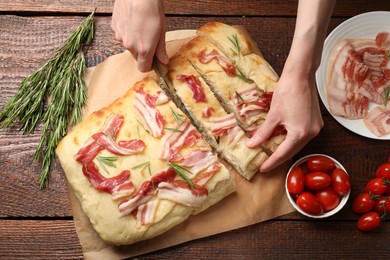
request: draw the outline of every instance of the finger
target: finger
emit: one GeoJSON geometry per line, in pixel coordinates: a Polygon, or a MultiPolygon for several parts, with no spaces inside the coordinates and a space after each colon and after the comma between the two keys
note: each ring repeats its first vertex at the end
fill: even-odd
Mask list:
{"type": "Polygon", "coordinates": [[[260,145],[261,144],[265,141],[269,139],[269,138],[272,134],[274,130],[277,126],[278,125],[277,121],[271,120],[270,120],[267,118],[262,125],[258,128],[253,136],[247,141],[246,145],[251,148],[253,148],[260,145]]]}
{"type": "Polygon", "coordinates": [[[262,164],[260,168],[260,172],[267,172],[279,166],[285,162],[290,159],[305,146],[307,142],[298,141],[298,140],[287,135],[285,140],[284,140],[270,157],[262,164]]]}
{"type": "Polygon", "coordinates": [[[165,31],[164,34],[163,32],[164,36],[160,38],[159,42],[156,49],[156,56],[161,63],[166,64],[169,62],[169,58],[166,51],[165,35],[165,31]]]}
{"type": "Polygon", "coordinates": [[[138,56],[137,63],[139,71],[143,72],[147,72],[151,70],[152,62],[154,54],[154,48],[153,50],[147,49],[149,50],[143,49],[142,51],[138,53],[138,56]]]}

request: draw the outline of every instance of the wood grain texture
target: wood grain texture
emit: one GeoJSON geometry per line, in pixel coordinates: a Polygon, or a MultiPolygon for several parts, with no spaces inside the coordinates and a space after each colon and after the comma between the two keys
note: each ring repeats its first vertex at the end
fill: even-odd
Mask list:
{"type": "MultiPolygon", "coordinates": [[[[0,80],[2,95],[0,102],[1,107],[5,104],[6,100],[16,92],[18,85],[22,79],[34,71],[50,57],[55,49],[63,43],[84,17],[54,17],[50,16],[40,17],[26,17],[10,15],[1,15],[0,20],[0,59],[0,80]]],[[[167,21],[168,30],[194,29],[210,21],[218,21],[230,24],[244,25],[257,43],[265,58],[274,68],[279,75],[289,51],[295,24],[295,18],[267,18],[245,17],[204,17],[200,18],[170,17],[167,21]]],[[[96,17],[95,21],[96,31],[94,41],[89,50],[87,56],[88,66],[93,66],[101,62],[109,56],[119,53],[124,50],[116,40],[110,26],[110,17],[96,17]]],[[[345,19],[333,19],[330,29],[345,19]]]]}
{"type": "MultiPolygon", "coordinates": [[[[276,220],[265,222],[204,238],[178,245],[155,252],[136,257],[139,259],[288,259],[301,259],[309,256],[313,259],[371,259],[375,254],[375,259],[386,259],[389,255],[386,241],[390,235],[390,223],[384,223],[381,229],[370,233],[359,232],[356,228],[356,222],[339,221],[336,226],[332,221],[323,220],[319,221],[289,221],[276,220]]],[[[62,220],[53,221],[39,220],[0,220],[0,259],[83,259],[82,253],[72,221],[62,220]]]]}
{"type": "MultiPolygon", "coordinates": [[[[295,16],[296,14],[298,0],[203,0],[193,1],[165,0],[165,10],[166,14],[176,16],[180,15],[193,16],[203,15],[236,16],[295,16]]],[[[91,12],[96,8],[96,13],[106,14],[111,15],[114,0],[46,0],[25,1],[21,0],[16,1],[10,0],[2,0],[0,7],[0,11],[17,12],[65,13],[87,13],[91,12]]],[[[390,8],[386,0],[378,1],[371,1],[368,3],[364,0],[339,0],[336,4],[333,15],[336,16],[353,16],[363,12],[383,10],[389,12],[390,8]]]]}
{"type": "MultiPolygon", "coordinates": [[[[352,199],[363,190],[366,183],[373,175],[376,169],[390,153],[390,142],[368,139],[357,135],[344,128],[331,117],[325,108],[321,105],[325,125],[318,136],[312,139],[293,159],[312,153],[323,153],[333,156],[344,164],[352,179],[352,193],[347,205],[340,213],[325,220],[316,221],[308,219],[295,212],[266,222],[186,243],[142,256],[137,259],[227,259],[300,259],[309,257],[313,259],[388,259],[390,254],[386,246],[390,243],[390,222],[384,222],[379,230],[369,233],[359,232],[356,227],[357,216],[351,210],[352,199]]],[[[39,164],[31,160],[39,140],[40,127],[36,133],[23,135],[15,125],[11,130],[0,129],[0,259],[84,259],[72,219],[72,213],[67,196],[66,180],[58,162],[54,165],[49,188],[42,190],[38,189],[39,164]]],[[[66,38],[88,13],[97,7],[95,39],[87,55],[88,66],[96,65],[112,55],[123,52],[123,48],[115,40],[110,25],[113,0],[26,0],[1,0],[0,8],[0,108],[16,92],[20,81],[40,66],[66,38]]],[[[288,54],[294,30],[297,0],[212,0],[190,1],[166,0],[167,25],[169,30],[194,29],[210,21],[244,25],[255,40],[266,59],[280,75],[288,54]]],[[[378,10],[390,11],[390,2],[386,0],[369,1],[361,0],[339,0],[336,5],[328,32],[350,17],[359,13],[378,10]]]]}
{"type": "Polygon", "coordinates": [[[52,221],[42,220],[0,220],[0,259],[30,259],[34,258],[39,259],[83,259],[81,248],[74,226],[73,220],[56,220],[52,221]]]}

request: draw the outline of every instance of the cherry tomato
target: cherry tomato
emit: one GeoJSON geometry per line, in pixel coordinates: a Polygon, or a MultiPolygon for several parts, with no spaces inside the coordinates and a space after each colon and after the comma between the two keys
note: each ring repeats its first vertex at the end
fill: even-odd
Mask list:
{"type": "Polygon", "coordinates": [[[376,173],[376,177],[383,178],[389,180],[390,180],[390,163],[386,163],[382,164],[377,170],[376,173]]]}
{"type": "Polygon", "coordinates": [[[328,187],[324,189],[319,191],[315,194],[315,196],[317,200],[321,205],[323,207],[324,211],[329,211],[337,207],[340,201],[340,197],[339,194],[330,187],[328,187]]]}
{"type": "Polygon", "coordinates": [[[370,194],[366,193],[361,193],[355,198],[352,204],[352,209],[355,213],[359,214],[368,212],[374,208],[375,204],[375,200],[371,199],[371,198],[370,194]]]}
{"type": "Polygon", "coordinates": [[[368,212],[364,214],[358,219],[358,225],[357,223],[358,229],[359,229],[363,231],[370,231],[379,228],[379,227],[381,224],[381,222],[379,214],[376,212],[368,212]]]}
{"type": "Polygon", "coordinates": [[[384,197],[376,200],[374,210],[380,214],[382,215],[382,214],[386,213],[390,213],[390,198],[386,197],[384,197]]]}
{"type": "Polygon", "coordinates": [[[313,156],[308,159],[307,163],[309,170],[314,172],[315,171],[327,172],[333,170],[335,166],[335,163],[330,158],[323,156],[317,155],[319,156],[313,156]]]}
{"type": "Polygon", "coordinates": [[[329,186],[331,182],[331,177],[327,174],[323,172],[311,172],[305,175],[305,184],[307,188],[314,190],[319,190],[329,186]]]}
{"type": "Polygon", "coordinates": [[[388,185],[386,184],[384,184],[383,179],[378,177],[374,177],[376,178],[371,179],[367,184],[364,191],[372,193],[374,195],[382,195],[387,191],[388,185]]]}
{"type": "Polygon", "coordinates": [[[323,213],[323,209],[320,203],[318,202],[313,194],[305,191],[306,192],[301,193],[298,198],[296,202],[300,209],[301,209],[305,212],[312,215],[320,215],[323,213]]]}
{"type": "Polygon", "coordinates": [[[299,166],[294,168],[293,168],[289,174],[288,178],[287,179],[287,187],[289,192],[293,194],[297,194],[301,193],[304,189],[305,183],[304,184],[305,177],[303,172],[301,168],[299,166]]]}
{"type": "Polygon", "coordinates": [[[335,168],[332,172],[331,175],[332,187],[338,194],[342,195],[346,195],[350,190],[351,186],[350,179],[348,175],[343,169],[339,168],[335,168]]]}

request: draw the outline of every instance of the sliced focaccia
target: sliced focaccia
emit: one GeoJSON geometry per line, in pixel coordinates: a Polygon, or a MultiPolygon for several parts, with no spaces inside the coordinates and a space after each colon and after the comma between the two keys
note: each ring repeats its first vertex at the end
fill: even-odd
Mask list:
{"type": "MultiPolygon", "coordinates": [[[[250,136],[262,125],[267,115],[269,110],[273,92],[266,92],[259,88],[254,81],[245,77],[235,66],[234,62],[228,58],[214,45],[204,37],[199,36],[190,41],[180,49],[180,55],[186,57],[189,62],[201,76],[210,88],[226,112],[235,114],[239,126],[250,136]]],[[[278,127],[270,138],[262,146],[266,152],[272,153],[284,139],[285,132],[283,127],[278,127]]]]}
{"type": "Polygon", "coordinates": [[[161,90],[156,82],[149,77],[139,82],[123,96],[107,107],[95,112],[78,125],[62,140],[57,149],[57,154],[66,176],[90,222],[104,241],[114,244],[130,244],[154,237],[185,221],[189,216],[202,211],[234,191],[234,184],[226,167],[218,161],[218,157],[196,129],[191,125],[189,120],[161,90]]]}
{"type": "Polygon", "coordinates": [[[249,179],[258,171],[259,167],[268,156],[261,148],[251,149],[246,146],[248,137],[238,124],[234,114],[226,112],[201,76],[190,63],[180,49],[175,56],[171,58],[167,68],[166,82],[168,82],[167,91],[171,93],[175,102],[182,110],[186,112],[211,146],[236,169],[245,178],[249,179]]]}
{"type": "Polygon", "coordinates": [[[262,56],[256,44],[245,30],[219,22],[209,22],[197,30],[197,35],[205,37],[215,45],[226,56],[233,61],[238,70],[247,78],[251,79],[261,89],[266,92],[270,92],[274,91],[278,77],[274,70],[272,68],[262,56]]]}

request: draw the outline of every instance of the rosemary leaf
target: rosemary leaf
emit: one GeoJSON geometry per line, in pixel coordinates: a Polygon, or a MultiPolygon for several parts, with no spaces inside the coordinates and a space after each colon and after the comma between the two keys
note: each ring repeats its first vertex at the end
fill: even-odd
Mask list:
{"type": "Polygon", "coordinates": [[[175,132],[183,132],[181,130],[173,128],[165,127],[164,129],[175,132]]]}
{"type": "Polygon", "coordinates": [[[235,73],[235,76],[239,77],[239,78],[247,83],[252,83],[253,81],[245,76],[241,71],[237,70],[238,72],[235,73]]]}
{"type": "Polygon", "coordinates": [[[136,120],[141,127],[147,132],[149,133],[150,131],[147,129],[145,127],[142,123],[143,122],[139,121],[136,117],[136,120]]]}
{"type": "Polygon", "coordinates": [[[184,171],[188,172],[192,174],[192,172],[185,168],[179,165],[174,163],[168,162],[167,164],[172,167],[175,171],[183,180],[187,182],[188,185],[192,188],[194,188],[195,187],[193,183],[192,182],[183,171],[184,171]]]}
{"type": "Polygon", "coordinates": [[[170,108],[172,115],[178,125],[179,124],[184,120],[183,115],[179,114],[170,107],[170,108]]]}
{"type": "Polygon", "coordinates": [[[40,140],[34,155],[34,160],[42,160],[42,168],[39,180],[41,189],[47,184],[51,168],[55,158],[55,150],[59,142],[66,134],[69,126],[77,123],[81,117],[81,111],[86,102],[86,93],[85,84],[83,80],[83,74],[86,67],[84,53],[84,48],[92,43],[94,33],[93,12],[73,31],[64,44],[57,48],[50,58],[39,68],[24,79],[22,81],[16,94],[10,98],[0,112],[0,127],[7,128],[18,122],[21,124],[20,131],[25,133],[34,131],[39,123],[43,122],[43,128],[40,140]]]}
{"type": "Polygon", "coordinates": [[[239,93],[235,90],[236,96],[239,97],[237,98],[243,102],[245,102],[245,101],[239,93]]]}
{"type": "Polygon", "coordinates": [[[150,161],[149,161],[142,163],[131,168],[132,169],[142,168],[139,170],[142,171],[146,168],[148,169],[148,172],[151,177],[152,173],[151,175],[150,161]]]}
{"type": "Polygon", "coordinates": [[[101,162],[111,167],[116,168],[116,164],[114,162],[119,158],[116,156],[97,156],[96,158],[101,162]]]}
{"type": "Polygon", "coordinates": [[[242,55],[241,54],[240,46],[239,45],[238,38],[237,34],[235,34],[230,37],[229,36],[227,37],[228,39],[232,44],[234,48],[233,50],[231,47],[231,49],[233,52],[234,53],[238,56],[242,55]]]}

